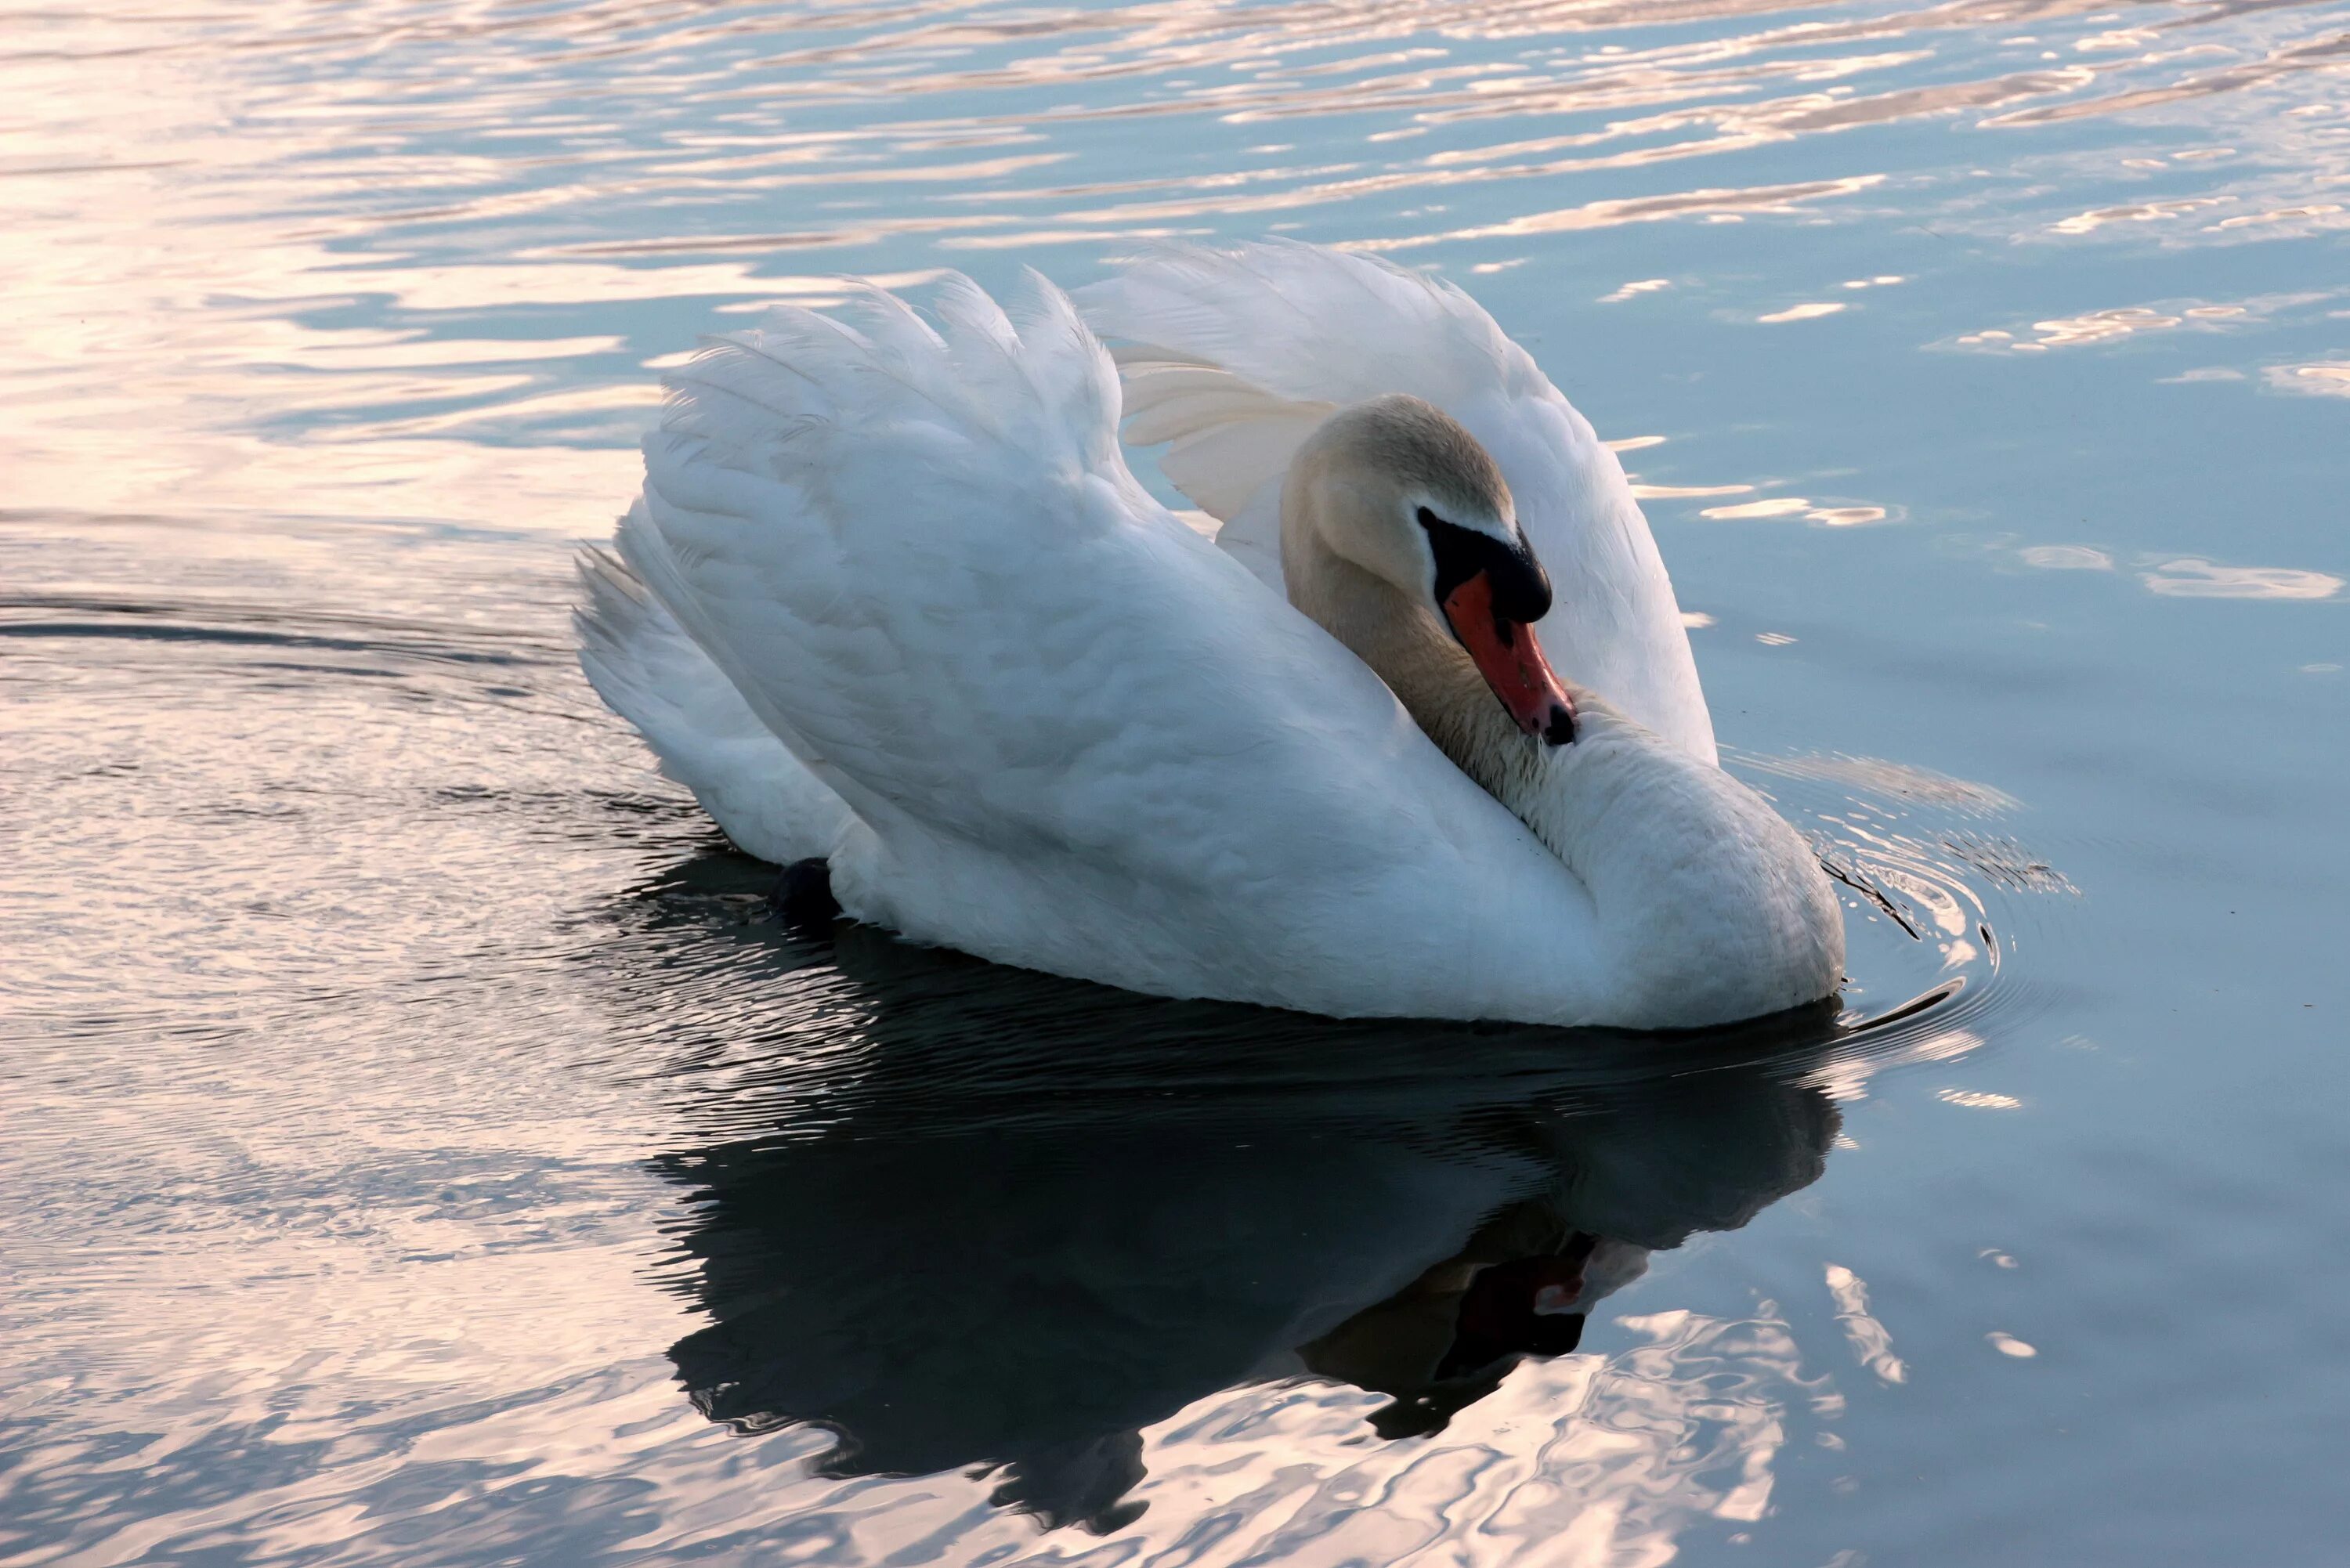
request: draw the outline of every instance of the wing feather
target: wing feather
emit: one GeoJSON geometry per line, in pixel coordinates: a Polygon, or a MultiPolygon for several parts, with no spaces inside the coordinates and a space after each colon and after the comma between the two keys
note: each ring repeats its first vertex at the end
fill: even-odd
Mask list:
{"type": "Polygon", "coordinates": [[[574,614],[582,668],[596,691],[631,723],[657,754],[662,774],[687,786],[737,846],[776,864],[830,854],[850,820],[845,804],[806,768],[748,705],[732,682],[625,563],[601,549],[588,549],[577,560],[586,599],[574,614]]]}

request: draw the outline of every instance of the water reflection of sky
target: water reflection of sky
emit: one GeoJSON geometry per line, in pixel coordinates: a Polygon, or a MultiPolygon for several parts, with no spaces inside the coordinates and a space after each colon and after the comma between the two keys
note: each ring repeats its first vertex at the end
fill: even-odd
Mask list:
{"type": "MultiPolygon", "coordinates": [[[[211,1551],[223,1561],[978,1560],[1714,1562],[2295,1560],[2333,1478],[2310,1438],[2349,1386],[2317,1320],[2344,1289],[2328,1028],[2344,738],[2343,419],[2350,413],[2350,37],[2337,6],[1959,0],[1902,11],[1727,3],[972,5],[385,4],[172,11],[119,5],[0,11],[0,612],[22,789],[0,811],[28,854],[0,868],[21,1022],[0,1160],[10,1220],[0,1376],[11,1397],[0,1538],[93,1562],[211,1551]],[[1623,452],[1673,571],[1732,762],[1815,836],[1853,894],[1856,1012],[1964,982],[1884,1050],[1721,1074],[1694,1112],[1655,1082],[1395,1076],[1378,1116],[1355,1085],[1257,1084],[1294,1111],[1135,1116],[1159,1158],[1089,1183],[1033,1122],[978,1134],[885,1070],[941,993],[793,950],[566,666],[561,540],[600,533],[630,490],[657,369],[772,301],[836,298],[838,275],[1087,277],[1139,239],[1273,233],[1364,247],[1472,287],[1623,452]],[[1066,1394],[1054,1336],[1090,1335],[1123,1376],[1087,1384],[1117,1410],[1031,1469],[1071,1480],[1062,1517],[1149,1511],[1101,1540],[992,1507],[1004,1478],[879,1476],[826,1449],[869,1414],[928,1308],[983,1332],[938,1374],[1066,1394]],[[1535,1358],[1451,1410],[1441,1438],[1378,1439],[1419,1313],[1503,1210],[1654,1249],[1648,1276],[1604,1303],[1578,1355],[1535,1358]],[[836,1352],[813,1394],[794,1363],[738,1398],[691,1335],[774,1311],[836,1352]],[[972,1237],[992,1222],[1025,1231],[1040,1296],[972,1237]],[[1027,1209],[957,1173],[957,1158],[1032,1170],[1027,1209]],[[1214,1245],[1266,1216],[1312,1227],[1318,1247],[1214,1245]],[[816,1235],[828,1272],[813,1300],[769,1266],[816,1235]],[[1213,1164],[1218,1135],[1277,1152],[1213,1164]]],[[[963,1409],[979,1438],[942,1464],[1008,1460],[1025,1429],[963,1409]]],[[[1081,1075],[1049,1101],[1064,1116],[1135,1090],[1081,1075]]],[[[1055,1029],[991,992],[970,1005],[1048,1042],[1055,1029]]]]}
{"type": "MultiPolygon", "coordinates": [[[[1586,298],[1617,286],[1608,262],[1629,254],[1781,275],[1868,230],[2035,247],[2129,241],[2222,247],[2343,228],[2350,114],[2328,91],[2350,46],[2325,9],[1943,5],[1881,16],[1786,5],[1648,6],[1181,4],[1106,9],[379,5],[262,8],[232,18],[123,11],[23,16],[1,65],[14,85],[10,308],[19,320],[8,462],[36,501],[127,506],[159,484],[244,505],[266,488],[289,510],[465,514],[492,480],[480,448],[498,445],[505,494],[531,515],[608,506],[627,461],[569,455],[616,452],[650,413],[645,368],[728,309],[824,295],[828,273],[915,274],[949,261],[994,275],[1018,259],[1080,279],[1103,254],[1143,236],[1280,230],[1363,244],[1412,261],[1495,275],[1565,234],[1671,223],[1673,240],[1627,234],[1572,249],[1586,298]],[[1688,225],[1745,225],[1734,244],[1690,236],[1688,225]]],[[[2018,351],[2213,321],[2230,302],[2116,298],[2038,320],[1990,322],[1950,341],[2018,351]]],[[[2252,389],[2332,390],[2339,366],[2263,355],[2256,329],[2280,310],[2322,310],[2322,297],[2238,305],[2232,366],[2252,389]]],[[[1797,279],[1760,321],[1798,324],[1874,303],[1837,289],[1862,276],[1797,279]]]]}

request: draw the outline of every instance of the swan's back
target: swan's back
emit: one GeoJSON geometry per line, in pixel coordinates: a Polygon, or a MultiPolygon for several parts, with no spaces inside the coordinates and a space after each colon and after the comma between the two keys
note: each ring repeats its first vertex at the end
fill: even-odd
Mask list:
{"type": "Polygon", "coordinates": [[[1558,607],[1536,630],[1551,662],[1694,757],[1715,760],[1712,728],[1670,581],[1618,462],[1525,352],[1458,287],[1362,255],[1275,241],[1226,251],[1168,248],[1077,294],[1090,323],[1124,344],[1118,356],[1128,385],[1128,439],[1139,444],[1171,441],[1160,465],[1172,483],[1225,524],[1232,553],[1277,580],[1277,495],[1290,456],[1333,408],[1400,391],[1431,402],[1462,423],[1498,461],[1516,502],[1518,520],[1558,591],[1558,607]]]}

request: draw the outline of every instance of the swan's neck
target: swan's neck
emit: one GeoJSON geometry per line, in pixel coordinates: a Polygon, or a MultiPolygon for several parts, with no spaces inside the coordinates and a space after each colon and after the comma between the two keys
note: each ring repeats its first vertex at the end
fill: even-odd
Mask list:
{"type": "MultiPolygon", "coordinates": [[[[1328,551],[1297,547],[1285,529],[1284,568],[1290,600],[1361,658],[1398,696],[1419,726],[1459,768],[1508,808],[1586,882],[1601,868],[1589,850],[1588,811],[1565,789],[1575,745],[1557,749],[1521,732],[1493,695],[1471,658],[1434,616],[1383,579],[1328,551]]],[[[1590,696],[1577,691],[1578,707],[1590,696]]]]}
{"type": "Polygon", "coordinates": [[[1654,1016],[1668,1020],[1682,1005],[1692,1021],[1749,1016],[1814,1000],[1835,986],[1843,957],[1841,913],[1807,844],[1759,796],[1718,768],[1690,757],[1569,680],[1565,682],[1577,711],[1577,740],[1557,747],[1519,731],[1464,651],[1433,614],[1380,578],[1329,551],[1284,515],[1284,570],[1291,602],[1350,648],[1389,686],[1422,730],[1456,765],[1520,819],[1587,889],[1626,980],[1659,991],[1654,1016]]]}
{"type": "Polygon", "coordinates": [[[1519,815],[1564,858],[1565,853],[1526,810],[1539,805],[1529,794],[1538,782],[1539,753],[1551,749],[1521,733],[1492,694],[1470,657],[1435,617],[1382,578],[1326,550],[1296,548],[1286,528],[1284,536],[1284,572],[1290,601],[1361,658],[1397,695],[1419,726],[1461,769],[1519,815]]]}

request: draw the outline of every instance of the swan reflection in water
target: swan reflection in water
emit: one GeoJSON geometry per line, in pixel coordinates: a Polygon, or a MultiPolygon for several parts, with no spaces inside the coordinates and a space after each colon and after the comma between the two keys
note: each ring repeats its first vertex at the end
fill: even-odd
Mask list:
{"type": "Polygon", "coordinates": [[[1141,1511],[1123,1498],[1144,1477],[1142,1429],[1225,1387],[1281,1379],[1334,1380],[1388,1397],[1368,1421],[1381,1438],[1430,1434],[1499,1386],[1523,1358],[1574,1352],[1592,1307],[1696,1231],[1731,1230],[1818,1177],[1839,1122],[1832,1101],[1808,1080],[1839,1030],[1828,1008],[1697,1040],[1439,1024],[1347,1023],[1226,1005],[1169,1003],[922,950],[844,926],[783,1016],[758,1019],[758,1047],[679,1064],[696,1140],[657,1163],[688,1190],[681,1284],[709,1321],[670,1348],[680,1378],[702,1412],[746,1433],[809,1423],[838,1435],[821,1467],[834,1476],[994,1469],[997,1501],[1057,1522],[1111,1528],[1141,1511]]]}

